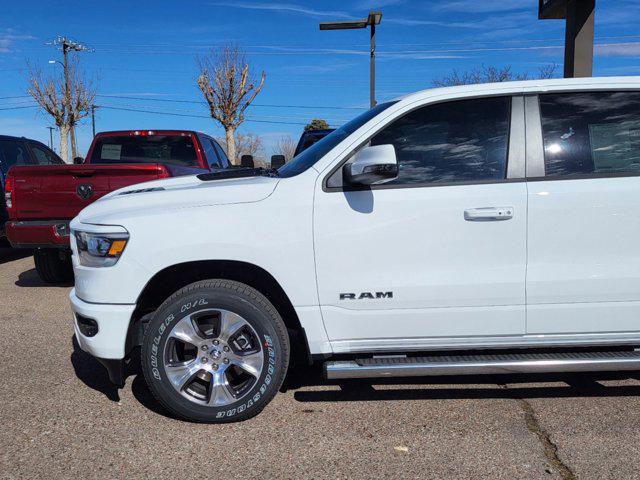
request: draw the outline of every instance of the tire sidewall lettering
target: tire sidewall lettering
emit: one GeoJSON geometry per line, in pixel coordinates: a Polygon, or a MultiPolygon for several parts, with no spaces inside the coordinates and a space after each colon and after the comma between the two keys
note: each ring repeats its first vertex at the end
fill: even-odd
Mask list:
{"type": "MultiPolygon", "coordinates": [[[[263,342],[263,350],[267,356],[267,365],[266,371],[259,386],[253,386],[255,393],[243,402],[225,410],[216,411],[216,419],[228,418],[246,411],[256,406],[265,393],[272,382],[276,363],[276,349],[272,337],[267,334],[262,334],[263,342]]],[[[160,322],[154,335],[148,351],[153,380],[162,383],[163,379],[162,365],[163,363],[161,343],[163,345],[163,337],[167,335],[170,330],[170,326],[176,320],[176,316],[172,313],[166,316],[162,322],[160,322]]],[[[184,303],[179,307],[179,314],[181,317],[192,311],[209,305],[209,301],[205,298],[201,297],[184,303]]],[[[255,329],[256,325],[252,323],[255,329]]]]}

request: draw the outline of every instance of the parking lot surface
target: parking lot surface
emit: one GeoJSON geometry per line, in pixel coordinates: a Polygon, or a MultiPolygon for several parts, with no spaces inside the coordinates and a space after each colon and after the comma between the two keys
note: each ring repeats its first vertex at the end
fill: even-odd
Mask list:
{"type": "Polygon", "coordinates": [[[636,374],[617,376],[514,377],[422,380],[406,384],[326,383],[313,372],[303,379],[305,384],[282,393],[258,416],[241,424],[215,425],[192,424],[171,418],[153,401],[141,375],[129,377],[125,388],[119,391],[110,386],[105,372],[98,363],[75,346],[67,296],[71,286],[45,286],[39,281],[29,253],[0,249],[0,377],[0,478],[294,478],[546,478],[640,478],[640,377],[636,374]]]}

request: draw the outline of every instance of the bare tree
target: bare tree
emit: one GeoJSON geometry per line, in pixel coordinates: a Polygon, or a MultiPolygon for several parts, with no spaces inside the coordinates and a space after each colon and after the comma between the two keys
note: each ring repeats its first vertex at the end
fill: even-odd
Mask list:
{"type": "MultiPolygon", "coordinates": [[[[80,120],[89,115],[96,94],[94,85],[79,72],[77,58],[69,62],[66,79],[65,76],[46,75],[40,70],[29,67],[28,92],[34,99],[42,110],[52,117],[60,133],[60,155],[66,162],[70,163],[69,150],[69,135],[80,120]]],[[[72,144],[72,154],[77,156],[77,148],[75,144],[75,135],[73,135],[72,144]]]]}
{"type": "Polygon", "coordinates": [[[330,128],[330,127],[327,121],[323,119],[313,119],[304,127],[304,131],[321,130],[330,128]]]}
{"type": "Polygon", "coordinates": [[[273,148],[273,154],[277,154],[284,155],[286,162],[290,161],[294,156],[297,145],[297,143],[292,137],[288,135],[284,135],[276,142],[273,148]]]}
{"type": "MultiPolygon", "coordinates": [[[[228,155],[230,160],[235,164],[239,164],[242,155],[251,155],[254,157],[256,164],[265,158],[262,138],[253,133],[247,133],[245,134],[236,132],[234,136],[235,152],[235,158],[228,155]]],[[[226,137],[216,139],[227,152],[229,151],[227,139],[226,137]]]]}
{"type": "Polygon", "coordinates": [[[236,152],[235,133],[239,125],[244,122],[246,109],[253,101],[264,85],[266,75],[263,71],[258,82],[251,70],[244,53],[238,46],[228,45],[217,51],[213,51],[208,55],[198,59],[198,66],[199,70],[198,85],[208,104],[211,117],[219,122],[225,130],[227,154],[232,161],[239,158],[236,152]]]}
{"type": "Polygon", "coordinates": [[[538,75],[532,77],[527,73],[513,73],[509,65],[503,67],[487,66],[483,65],[479,68],[477,68],[467,71],[461,72],[455,69],[444,77],[437,79],[433,81],[434,86],[439,87],[462,85],[485,83],[492,83],[516,80],[526,80],[532,78],[545,79],[554,77],[556,69],[556,64],[550,64],[539,68],[538,75]]]}

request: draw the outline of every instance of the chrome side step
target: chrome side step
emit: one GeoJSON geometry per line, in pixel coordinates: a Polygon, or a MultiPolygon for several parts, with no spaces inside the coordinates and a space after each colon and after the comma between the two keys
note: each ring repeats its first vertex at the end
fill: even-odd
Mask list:
{"type": "Polygon", "coordinates": [[[570,372],[634,370],[640,370],[640,351],[614,351],[612,352],[564,352],[460,355],[453,356],[439,355],[416,357],[401,357],[395,356],[339,361],[330,361],[325,364],[326,378],[331,379],[396,377],[451,375],[570,372]]]}

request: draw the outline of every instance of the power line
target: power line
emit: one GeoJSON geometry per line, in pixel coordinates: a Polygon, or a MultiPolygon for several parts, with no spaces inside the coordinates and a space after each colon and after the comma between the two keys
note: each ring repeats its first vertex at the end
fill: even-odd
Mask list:
{"type": "MultiPolygon", "coordinates": [[[[192,100],[165,99],[142,97],[116,95],[111,95],[101,94],[96,97],[113,98],[134,100],[159,102],[178,103],[201,104],[206,105],[206,102],[202,101],[192,100]]],[[[253,104],[252,102],[251,106],[273,108],[293,108],[316,109],[325,109],[348,110],[365,110],[365,107],[350,107],[328,106],[295,105],[262,104],[253,104]]]]}
{"type": "Polygon", "coordinates": [[[0,110],[13,110],[31,108],[35,108],[38,106],[36,105],[27,105],[29,106],[24,106],[6,107],[1,107],[0,110]]]}
{"type": "MultiPolygon", "coordinates": [[[[97,108],[116,110],[135,112],[143,113],[164,115],[185,117],[194,118],[201,118],[210,119],[211,117],[207,115],[201,115],[180,113],[170,112],[165,112],[141,109],[100,105],[96,105],[97,108]]],[[[275,124],[298,125],[306,125],[306,122],[294,122],[274,121],[250,119],[246,119],[245,122],[262,123],[275,124]]]]}

